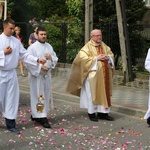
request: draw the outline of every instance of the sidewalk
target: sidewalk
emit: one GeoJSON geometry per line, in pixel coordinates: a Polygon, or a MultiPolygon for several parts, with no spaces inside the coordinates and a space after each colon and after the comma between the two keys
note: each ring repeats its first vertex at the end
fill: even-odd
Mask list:
{"type": "MultiPolygon", "coordinates": [[[[148,90],[124,86],[118,86],[113,88],[112,103],[111,111],[119,112],[135,116],[143,117],[147,110],[148,102],[148,90]]],[[[60,99],[76,103],[80,104],[79,103],[79,97],[74,96],[69,94],[65,92],[65,90],[68,78],[60,75],[57,76],[53,76],[52,79],[52,85],[53,97],[56,99],[60,99]]],[[[29,90],[28,79],[27,77],[23,77],[18,74],[18,77],[21,91],[22,90],[29,90]]]]}
{"type": "MultiPolygon", "coordinates": [[[[148,101],[148,90],[145,90],[137,88],[130,87],[124,86],[118,86],[113,88],[112,102],[112,106],[111,110],[127,114],[132,115],[143,117],[146,111],[147,111],[148,101]]],[[[65,92],[65,88],[67,83],[67,78],[62,78],[58,76],[57,77],[53,77],[53,94],[55,98],[64,99],[71,101],[75,101],[79,103],[79,97],[77,97],[70,95],[65,92]]]]}

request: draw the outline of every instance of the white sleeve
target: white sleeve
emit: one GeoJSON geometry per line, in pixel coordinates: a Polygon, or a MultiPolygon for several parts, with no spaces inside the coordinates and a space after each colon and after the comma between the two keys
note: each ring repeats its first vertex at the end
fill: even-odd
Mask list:
{"type": "Polygon", "coordinates": [[[114,68],[114,63],[113,59],[109,56],[107,57],[109,57],[108,62],[111,68],[114,68]]]}
{"type": "Polygon", "coordinates": [[[4,67],[2,66],[4,66],[5,58],[4,51],[0,51],[0,66],[4,67]]]}
{"type": "Polygon", "coordinates": [[[20,45],[20,60],[21,60],[26,63],[32,65],[37,66],[37,60],[38,58],[34,56],[29,53],[29,50],[27,50],[23,47],[21,43],[20,43],[19,47],[20,45]]]}
{"type": "Polygon", "coordinates": [[[37,77],[38,76],[39,76],[41,70],[42,64],[38,64],[37,61],[37,58],[33,56],[32,49],[32,48],[30,45],[28,49],[27,48],[28,56],[29,57],[31,58],[31,61],[25,61],[25,65],[27,69],[31,74],[32,75],[37,77]],[[35,58],[36,58],[36,61],[34,65],[34,61],[32,65],[32,57],[35,58]]]}
{"type": "Polygon", "coordinates": [[[150,72],[150,49],[149,47],[148,51],[145,62],[145,69],[150,72]]]}

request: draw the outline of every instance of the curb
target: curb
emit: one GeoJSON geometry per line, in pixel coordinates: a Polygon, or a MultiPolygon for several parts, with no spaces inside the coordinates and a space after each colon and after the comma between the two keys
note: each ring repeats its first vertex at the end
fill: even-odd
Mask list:
{"type": "MultiPolygon", "coordinates": [[[[111,111],[112,111],[125,114],[129,115],[143,118],[146,112],[145,110],[138,109],[125,106],[116,104],[112,102],[111,111]]],[[[64,101],[68,101],[68,102],[76,104],[80,107],[79,105],[80,101],[79,97],[71,95],[71,94],[59,92],[52,90],[53,98],[56,99],[60,99],[64,101]]],[[[20,93],[25,93],[30,94],[28,86],[29,87],[28,85],[21,85],[20,83],[20,93]],[[28,87],[28,91],[27,89],[28,87]]]]}
{"type": "MultiPolygon", "coordinates": [[[[143,118],[146,112],[143,110],[136,109],[122,106],[121,105],[117,105],[113,103],[112,104],[111,111],[112,111],[125,114],[129,115],[143,118]]],[[[65,94],[58,92],[56,92],[52,91],[53,95],[53,98],[58,99],[64,100],[67,101],[78,104],[79,106],[79,101],[80,101],[79,97],[74,96],[69,94],[65,94]]]]}

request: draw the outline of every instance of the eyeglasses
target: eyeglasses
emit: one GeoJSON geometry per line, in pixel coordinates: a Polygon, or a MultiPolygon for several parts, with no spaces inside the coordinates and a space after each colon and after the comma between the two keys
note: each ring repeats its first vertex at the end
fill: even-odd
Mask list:
{"type": "Polygon", "coordinates": [[[101,37],[101,35],[92,35],[96,37],[101,37]]]}

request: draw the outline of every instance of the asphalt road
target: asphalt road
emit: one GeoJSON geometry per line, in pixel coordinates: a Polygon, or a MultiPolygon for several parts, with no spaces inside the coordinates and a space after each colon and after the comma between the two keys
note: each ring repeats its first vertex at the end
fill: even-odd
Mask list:
{"type": "Polygon", "coordinates": [[[99,122],[93,122],[88,119],[87,112],[85,109],[80,109],[78,102],[71,102],[59,99],[54,99],[54,109],[50,111],[48,118],[50,123],[51,123],[52,129],[45,129],[38,124],[31,121],[30,116],[30,100],[28,90],[21,90],[20,104],[19,107],[18,117],[16,121],[17,123],[17,128],[20,129],[21,133],[19,136],[6,130],[4,121],[4,117],[0,117],[0,150],[66,150],[70,149],[75,150],[150,150],[150,129],[143,118],[133,117],[135,116],[126,115],[116,112],[111,112],[111,116],[115,117],[116,120],[112,122],[108,121],[99,120],[99,122]]]}

